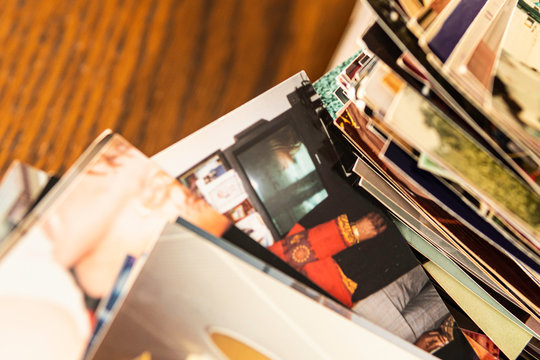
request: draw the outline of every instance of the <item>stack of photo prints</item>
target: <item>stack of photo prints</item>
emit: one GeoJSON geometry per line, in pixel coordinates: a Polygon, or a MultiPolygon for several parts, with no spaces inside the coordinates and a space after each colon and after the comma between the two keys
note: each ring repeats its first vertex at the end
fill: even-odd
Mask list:
{"type": "Polygon", "coordinates": [[[150,158],[117,134],[108,131],[97,138],[66,173],[56,177],[21,163],[13,163],[0,182],[0,359],[412,359],[540,359],[540,2],[529,0],[367,0],[361,7],[371,14],[347,60],[313,83],[303,71],[150,158]]]}

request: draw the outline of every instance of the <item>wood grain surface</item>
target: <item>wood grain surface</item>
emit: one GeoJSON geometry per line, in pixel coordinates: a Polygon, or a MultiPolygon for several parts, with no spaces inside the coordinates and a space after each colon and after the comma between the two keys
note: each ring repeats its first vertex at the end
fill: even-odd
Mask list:
{"type": "Polygon", "coordinates": [[[51,172],[63,172],[101,131],[110,128],[120,133],[147,154],[151,155],[217,118],[302,69],[314,80],[322,75],[345,28],[355,0],[32,0],[0,0],[0,176],[14,158],[51,172]]]}

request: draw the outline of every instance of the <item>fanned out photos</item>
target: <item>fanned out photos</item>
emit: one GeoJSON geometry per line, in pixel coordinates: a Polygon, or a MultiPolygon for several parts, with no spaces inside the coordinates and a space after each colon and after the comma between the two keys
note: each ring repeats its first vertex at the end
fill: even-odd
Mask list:
{"type": "Polygon", "coordinates": [[[305,74],[300,73],[154,156],[155,161],[193,191],[202,195],[214,208],[227,215],[241,230],[297,271],[305,275],[334,299],[357,314],[440,358],[469,358],[474,353],[416,259],[395,221],[400,223],[386,207],[364,189],[351,185],[355,177],[346,167],[342,157],[351,154],[341,143],[341,135],[335,132],[332,120],[305,74]],[[453,323],[450,334],[442,329],[446,323],[453,323]],[[186,158],[180,155],[187,152],[200,155],[186,158]],[[212,195],[218,188],[222,195],[219,199],[212,195]],[[255,216],[262,221],[245,221],[255,216]],[[233,177],[237,178],[232,186],[227,186],[233,177]]]}
{"type": "MultiPolygon", "coordinates": [[[[538,64],[533,62],[539,59],[540,46],[535,40],[538,35],[540,14],[532,1],[503,1],[499,0],[479,1],[449,1],[440,12],[428,11],[432,15],[424,28],[418,25],[419,17],[408,17],[397,2],[373,0],[368,2],[378,16],[379,24],[393,42],[415,62],[422,66],[430,86],[439,96],[443,97],[454,110],[461,113],[465,121],[485,139],[492,143],[518,173],[538,192],[539,155],[538,127],[540,123],[540,98],[534,89],[538,89],[538,64]]],[[[436,1],[432,3],[439,7],[441,2],[436,1]]]]}
{"type": "MultiPolygon", "coordinates": [[[[339,74],[329,73],[314,85],[319,93],[335,94],[334,105],[338,99],[341,109],[336,112],[334,124],[354,155],[348,168],[358,175],[358,185],[386,204],[388,208],[473,279],[470,286],[480,286],[489,293],[489,297],[513,318],[512,322],[529,331],[528,343],[517,352],[511,346],[512,342],[490,330],[507,356],[514,358],[538,353],[538,323],[538,236],[533,229],[539,201],[535,188],[492,151],[482,147],[486,141],[469,127],[464,131],[452,121],[459,115],[430,87],[429,77],[422,65],[409,57],[392,43],[380,42],[374,46],[360,50],[352,61],[348,59],[340,68],[348,70],[339,74]],[[374,52],[394,61],[390,66],[381,61],[374,52]],[[515,218],[520,216],[531,220],[533,224],[526,225],[515,218]],[[507,208],[498,208],[493,198],[498,198],[507,208]],[[516,190],[527,196],[514,195],[516,190]],[[431,121],[426,122],[426,110],[431,121]]],[[[374,45],[376,38],[369,28],[367,40],[368,45],[374,45]]],[[[480,322],[482,318],[470,308],[468,314],[480,322]]]]}
{"type": "Polygon", "coordinates": [[[59,358],[78,359],[83,355],[93,332],[97,332],[107,318],[101,315],[105,305],[112,307],[112,299],[121,297],[122,289],[115,288],[118,275],[123,270],[122,277],[129,281],[135,276],[133,265],[151,249],[166,223],[181,216],[213,234],[220,237],[231,222],[171,177],[119,135],[105,133],[93,143],[73,166],[24,219],[3,241],[0,250],[0,296],[3,339],[14,339],[18,341],[1,342],[0,353],[2,358],[59,358]],[[21,348],[21,339],[28,339],[32,345],[21,348]]]}
{"type": "Polygon", "coordinates": [[[105,131],[60,179],[20,163],[13,163],[0,185],[0,359],[44,359],[273,359],[277,358],[524,359],[540,358],[540,12],[536,0],[367,0],[361,5],[373,13],[349,58],[313,84],[303,71],[150,158],[117,134],[105,131]]]}

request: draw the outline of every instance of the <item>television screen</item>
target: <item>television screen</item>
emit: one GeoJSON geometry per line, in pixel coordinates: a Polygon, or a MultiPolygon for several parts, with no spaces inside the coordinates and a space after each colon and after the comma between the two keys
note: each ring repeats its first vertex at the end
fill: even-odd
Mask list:
{"type": "Polygon", "coordinates": [[[284,236],[299,220],[327,197],[328,195],[317,173],[315,165],[310,156],[307,148],[291,124],[288,123],[276,130],[262,136],[255,142],[236,153],[236,158],[242,167],[254,191],[258,195],[280,236],[284,236]]]}

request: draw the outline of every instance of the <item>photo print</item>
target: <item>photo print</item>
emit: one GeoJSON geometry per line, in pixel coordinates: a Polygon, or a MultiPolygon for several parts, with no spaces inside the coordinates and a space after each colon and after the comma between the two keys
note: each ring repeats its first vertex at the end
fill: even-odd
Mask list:
{"type": "MultiPolygon", "coordinates": [[[[227,145],[209,151],[218,156],[226,172],[233,170],[241,180],[245,192],[253,207],[261,217],[272,236],[272,243],[267,249],[312,281],[339,302],[377,324],[428,351],[433,351],[452,344],[436,330],[450,315],[400,233],[388,215],[387,210],[366,192],[351,186],[343,175],[339,154],[326,130],[332,121],[310,83],[301,73],[279,88],[287,102],[282,111],[270,118],[241,108],[217,121],[215,126],[234,128],[236,111],[245,119],[249,115],[254,119],[237,126],[237,131],[226,136],[235,140],[223,142],[227,145]],[[379,311],[372,310],[378,303],[379,311]],[[438,344],[429,348],[428,344],[438,344]]],[[[214,157],[206,157],[186,168],[173,170],[175,154],[181,154],[190,144],[203,142],[212,135],[203,129],[155,157],[170,172],[180,173],[179,178],[183,183],[197,170],[215,162],[214,157]]],[[[245,106],[253,108],[270,107],[272,99],[277,97],[273,89],[245,106]]]]}

